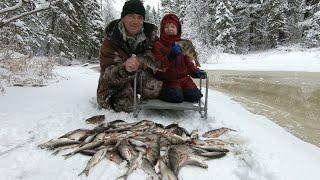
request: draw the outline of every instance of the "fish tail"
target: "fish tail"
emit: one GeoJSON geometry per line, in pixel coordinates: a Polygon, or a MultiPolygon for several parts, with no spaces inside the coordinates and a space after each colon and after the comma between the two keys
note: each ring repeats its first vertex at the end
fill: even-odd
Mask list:
{"type": "Polygon", "coordinates": [[[57,155],[60,151],[61,150],[57,150],[53,152],[52,155],[57,155]]]}
{"type": "Polygon", "coordinates": [[[67,159],[73,156],[74,155],[76,154],[73,153],[69,153],[67,154],[61,155],[65,157],[65,159],[67,159]]]}
{"type": "Polygon", "coordinates": [[[77,175],[80,176],[83,174],[85,174],[87,177],[89,174],[89,170],[85,169],[80,173],[77,175]]]}
{"type": "Polygon", "coordinates": [[[208,166],[204,161],[197,158],[198,157],[190,156],[190,163],[188,163],[199,167],[206,168],[208,168],[208,166]]]}
{"type": "Polygon", "coordinates": [[[116,178],[116,180],[121,179],[127,180],[125,179],[127,179],[127,175],[126,174],[121,176],[120,176],[116,178]]]}
{"type": "Polygon", "coordinates": [[[42,149],[44,149],[46,146],[44,142],[43,144],[39,144],[38,147],[42,149]]]}

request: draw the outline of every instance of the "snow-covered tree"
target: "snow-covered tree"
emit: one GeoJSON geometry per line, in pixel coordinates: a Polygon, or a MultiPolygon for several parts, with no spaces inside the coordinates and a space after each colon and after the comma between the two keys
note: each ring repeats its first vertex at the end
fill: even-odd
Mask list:
{"type": "Polygon", "coordinates": [[[152,21],[151,10],[151,6],[149,5],[148,4],[145,8],[145,13],[146,11],[145,16],[145,21],[147,22],[151,22],[152,21]]]}
{"type": "Polygon", "coordinates": [[[37,14],[29,12],[33,12],[37,9],[37,5],[36,1],[21,1],[3,0],[0,6],[0,25],[1,23],[0,32],[0,46],[10,48],[21,53],[26,54],[34,54],[35,51],[40,48],[40,43],[44,35],[43,31],[44,27],[37,15],[37,14]]]}
{"type": "Polygon", "coordinates": [[[151,15],[151,22],[156,25],[158,25],[156,26],[160,25],[161,18],[159,8],[157,12],[153,6],[152,10],[151,15]]]}
{"type": "Polygon", "coordinates": [[[285,42],[286,42],[291,35],[288,29],[287,13],[288,11],[288,4],[287,0],[269,0],[265,5],[265,11],[269,13],[266,14],[267,28],[267,37],[268,43],[272,46],[270,47],[274,47],[280,43],[285,42]]]}
{"type": "Polygon", "coordinates": [[[59,2],[56,6],[56,8],[45,16],[44,19],[47,19],[48,26],[47,31],[46,51],[46,55],[54,55],[59,54],[63,56],[71,58],[76,57],[84,57],[89,58],[92,56],[96,57],[98,55],[97,52],[100,47],[102,39],[103,31],[103,21],[101,15],[99,3],[95,0],[85,1],[87,0],[66,0],[59,2]]]}
{"type": "Polygon", "coordinates": [[[303,28],[303,36],[305,40],[305,43],[307,47],[316,47],[320,46],[320,4],[319,0],[318,3],[316,0],[310,1],[307,0],[306,3],[305,19],[302,24],[303,28]]]}
{"type": "Polygon", "coordinates": [[[216,6],[215,15],[214,29],[215,37],[214,44],[220,49],[224,52],[235,53],[235,46],[236,42],[234,37],[235,33],[234,16],[232,12],[233,8],[231,2],[227,0],[223,0],[219,2],[220,3],[216,6]]]}
{"type": "Polygon", "coordinates": [[[287,13],[288,27],[288,31],[291,32],[291,36],[290,41],[297,43],[297,42],[301,41],[302,35],[302,28],[300,25],[304,18],[305,0],[288,0],[288,9],[287,13]]]}
{"type": "Polygon", "coordinates": [[[116,19],[116,13],[115,9],[113,5],[114,4],[114,0],[105,0],[103,6],[102,11],[104,24],[107,24],[113,20],[116,19]]]}

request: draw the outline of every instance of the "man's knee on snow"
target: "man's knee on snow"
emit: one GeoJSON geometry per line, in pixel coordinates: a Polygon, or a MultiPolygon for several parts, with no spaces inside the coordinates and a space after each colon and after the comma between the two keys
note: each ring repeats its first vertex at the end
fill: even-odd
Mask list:
{"type": "Polygon", "coordinates": [[[165,88],[161,90],[160,98],[161,100],[173,103],[182,103],[183,101],[183,94],[181,89],[175,88],[165,88]]]}
{"type": "Polygon", "coordinates": [[[124,89],[116,94],[110,98],[110,103],[113,109],[117,112],[123,111],[126,112],[132,112],[133,110],[134,103],[133,90],[131,87],[126,87],[128,88],[124,89]]]}

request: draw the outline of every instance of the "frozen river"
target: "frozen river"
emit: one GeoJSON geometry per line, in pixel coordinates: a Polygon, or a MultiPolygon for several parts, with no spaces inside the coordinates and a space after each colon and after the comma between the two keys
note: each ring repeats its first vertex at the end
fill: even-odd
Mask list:
{"type": "Polygon", "coordinates": [[[245,107],[254,113],[264,115],[293,134],[307,142],[314,144],[320,147],[320,78],[320,73],[302,72],[288,72],[250,71],[239,71],[209,70],[210,84],[210,88],[229,94],[237,101],[241,102],[245,107]]]}

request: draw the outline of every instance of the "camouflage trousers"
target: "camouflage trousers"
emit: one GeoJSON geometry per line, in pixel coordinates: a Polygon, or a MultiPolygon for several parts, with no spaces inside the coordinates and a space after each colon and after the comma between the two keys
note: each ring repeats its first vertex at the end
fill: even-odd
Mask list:
{"type": "MultiPolygon", "coordinates": [[[[134,93],[133,84],[134,86],[133,79],[132,81],[127,83],[123,88],[119,90],[113,91],[112,95],[108,96],[108,98],[103,98],[105,99],[98,98],[98,101],[99,105],[103,108],[116,110],[114,111],[118,112],[132,112],[134,109],[134,93]],[[99,102],[100,99],[100,104],[99,102]]],[[[149,74],[147,73],[143,73],[142,76],[142,95],[144,99],[153,99],[158,98],[162,88],[162,81],[157,80],[149,74]]],[[[137,87],[138,93],[141,94],[140,91],[140,77],[138,80],[137,87]]]]}

